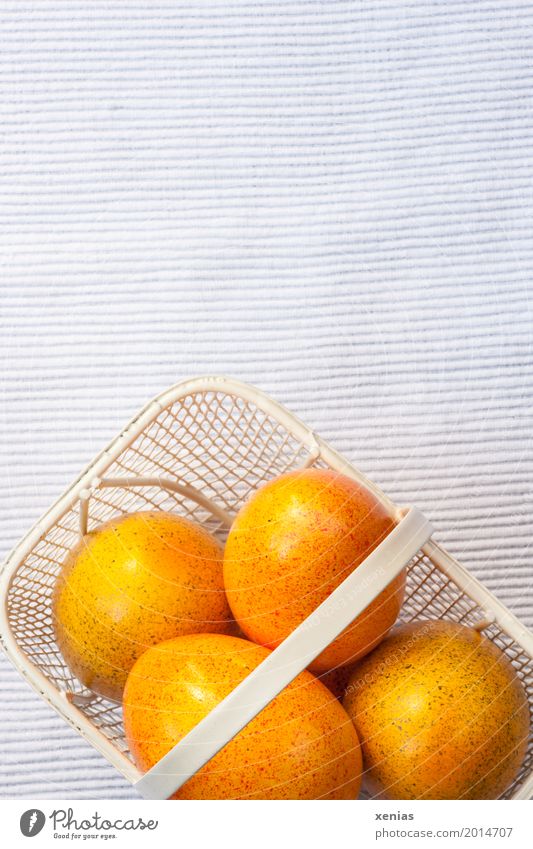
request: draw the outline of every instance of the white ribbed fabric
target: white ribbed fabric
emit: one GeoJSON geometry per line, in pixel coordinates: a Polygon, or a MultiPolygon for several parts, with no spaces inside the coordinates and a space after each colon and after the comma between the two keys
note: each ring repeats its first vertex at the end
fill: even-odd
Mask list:
{"type": "MultiPolygon", "coordinates": [[[[532,90],[533,8],[529,2],[368,2],[311,0],[268,2],[23,2],[2,3],[0,59],[2,314],[1,554],[9,549],[87,462],[150,396],[183,377],[222,372],[254,383],[287,405],[401,502],[417,504],[434,523],[438,538],[529,625],[533,625],[531,538],[533,530],[532,295],[532,90]]],[[[1,658],[0,796],[125,798],[135,795],[119,776],[40,701],[1,658]]]]}

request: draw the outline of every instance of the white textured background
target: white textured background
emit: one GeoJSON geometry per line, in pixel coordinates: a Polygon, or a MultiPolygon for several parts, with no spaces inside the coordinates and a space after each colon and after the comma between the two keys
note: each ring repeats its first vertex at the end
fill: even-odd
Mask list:
{"type": "MultiPolygon", "coordinates": [[[[0,500],[2,556],[93,456],[150,396],[182,378],[203,373],[225,373],[256,383],[297,413],[401,502],[416,502],[433,519],[439,538],[529,626],[533,626],[532,560],[533,502],[532,324],[533,6],[515,0],[420,2],[308,0],[304,2],[31,2],[0,2],[0,237],[2,262],[0,500]]],[[[47,708],[1,657],[0,795],[6,797],[126,797],[134,795],[125,782],[47,708]]]]}

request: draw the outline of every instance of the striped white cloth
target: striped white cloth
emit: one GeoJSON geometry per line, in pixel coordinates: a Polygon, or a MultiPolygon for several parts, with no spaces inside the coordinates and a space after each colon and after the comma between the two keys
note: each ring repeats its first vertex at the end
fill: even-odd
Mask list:
{"type": "MultiPolygon", "coordinates": [[[[200,373],[225,373],[255,383],[287,405],[387,490],[397,502],[416,503],[433,519],[439,538],[529,626],[533,625],[531,536],[533,531],[532,294],[532,94],[533,6],[518,0],[363,2],[348,0],[161,2],[10,1],[1,5],[0,87],[2,436],[1,547],[4,554],[97,452],[150,396],[180,379],[200,373]]],[[[132,789],[34,694],[2,657],[0,664],[0,796],[11,797],[128,798],[132,789]]]]}

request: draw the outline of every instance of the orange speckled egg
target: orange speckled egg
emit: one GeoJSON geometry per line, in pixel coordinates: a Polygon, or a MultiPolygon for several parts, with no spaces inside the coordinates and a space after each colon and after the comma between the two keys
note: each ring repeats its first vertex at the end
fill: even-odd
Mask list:
{"type": "Polygon", "coordinates": [[[365,766],[365,784],[373,796],[392,799],[494,799],[499,797],[516,777],[525,754],[529,732],[529,708],[524,688],[511,664],[496,645],[473,629],[449,621],[421,621],[398,627],[373,653],[358,664],[350,680],[344,702],[360,736],[365,766]]]}
{"type": "MultiPolygon", "coordinates": [[[[285,474],[261,487],[240,510],[231,528],[224,555],[224,582],[232,611],[246,636],[264,646],[275,648],[349,575],[394,527],[394,522],[372,493],[350,478],[330,470],[306,469],[285,474]]],[[[376,646],[395,622],[403,600],[405,576],[404,570],[374,600],[366,609],[310,666],[313,671],[320,672],[357,660],[376,646]]]]}
{"type": "Polygon", "coordinates": [[[111,699],[120,700],[127,675],[136,659],[150,646],[176,635],[229,629],[231,615],[223,587],[222,568],[222,546],[210,533],[187,519],[162,511],[144,511],[114,518],[86,535],[67,557],[54,589],[53,610],[56,639],[68,666],[85,686],[111,699]]]}
{"type": "MultiPolygon", "coordinates": [[[[292,682],[171,798],[180,799],[356,799],[359,791],[362,765],[359,743],[354,727],[342,706],[310,672],[303,672],[292,682]]],[[[125,686],[123,704],[125,734],[136,764],[143,772],[152,767],[258,665],[269,655],[268,650],[236,637],[206,634],[175,638],[150,649],[141,656],[131,671],[125,686]]]]}

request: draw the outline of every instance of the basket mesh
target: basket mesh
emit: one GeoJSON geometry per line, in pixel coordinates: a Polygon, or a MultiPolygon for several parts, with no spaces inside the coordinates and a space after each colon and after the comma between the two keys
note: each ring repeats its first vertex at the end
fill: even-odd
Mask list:
{"type": "MultiPolygon", "coordinates": [[[[104,477],[168,477],[193,486],[230,513],[234,513],[255,489],[266,480],[305,463],[309,456],[307,448],[276,420],[253,403],[225,392],[204,391],[189,394],[162,410],[137,438],[109,466],[104,477]]],[[[79,515],[77,507],[73,507],[48,529],[14,573],[7,600],[9,622],[16,641],[29,660],[61,691],[68,694],[85,716],[112,744],[129,757],[123,731],[120,706],[95,695],[83,687],[65,665],[54,638],[51,616],[51,598],[55,579],[67,554],[79,539],[79,515]]],[[[484,614],[473,600],[421,552],[409,565],[406,597],[401,616],[403,622],[421,618],[445,618],[473,626],[484,614]]],[[[172,510],[203,524],[223,539],[225,529],[207,510],[182,495],[153,486],[131,489],[125,485],[95,490],[90,498],[88,528],[92,529],[118,513],[147,509],[172,510]]],[[[506,654],[522,680],[533,706],[533,661],[500,627],[492,625],[483,630],[506,654]]],[[[533,740],[520,773],[504,797],[511,797],[533,769],[533,740]]],[[[321,459],[313,465],[325,466],[321,459]]]]}

